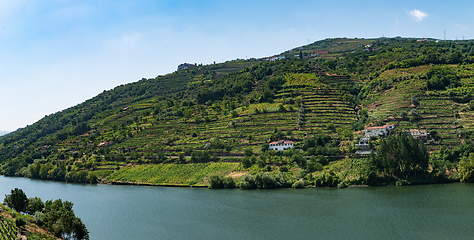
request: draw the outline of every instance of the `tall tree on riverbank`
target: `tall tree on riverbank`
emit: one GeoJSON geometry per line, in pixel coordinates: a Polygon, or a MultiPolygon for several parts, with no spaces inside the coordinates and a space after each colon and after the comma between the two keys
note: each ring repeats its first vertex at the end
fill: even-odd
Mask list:
{"type": "Polygon", "coordinates": [[[425,177],[428,169],[429,161],[429,154],[424,144],[420,141],[416,140],[409,136],[405,132],[401,132],[395,135],[390,136],[385,140],[383,140],[377,150],[377,155],[373,155],[375,166],[380,172],[398,177],[398,178],[407,180],[411,178],[421,178],[425,177]]]}

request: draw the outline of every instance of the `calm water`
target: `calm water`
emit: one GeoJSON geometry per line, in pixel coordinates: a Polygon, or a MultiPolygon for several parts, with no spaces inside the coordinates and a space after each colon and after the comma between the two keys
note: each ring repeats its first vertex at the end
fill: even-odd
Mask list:
{"type": "Polygon", "coordinates": [[[271,239],[474,239],[474,184],[453,184],[395,187],[333,189],[271,190],[219,190],[133,186],[83,185],[15,178],[0,177],[0,194],[5,194],[15,187],[23,189],[28,196],[38,196],[44,200],[61,198],[73,202],[76,215],[83,220],[90,232],[91,239],[271,239]]]}

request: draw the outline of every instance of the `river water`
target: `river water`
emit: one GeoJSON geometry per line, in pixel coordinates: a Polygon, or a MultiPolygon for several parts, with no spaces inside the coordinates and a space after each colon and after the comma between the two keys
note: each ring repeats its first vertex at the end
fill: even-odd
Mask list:
{"type": "Polygon", "coordinates": [[[397,187],[395,186],[383,187],[333,189],[297,189],[259,190],[212,190],[196,188],[179,188],[136,186],[86,185],[16,178],[0,177],[0,194],[8,194],[12,188],[21,188],[30,197],[37,196],[45,200],[59,198],[73,202],[76,215],[81,218],[87,227],[93,240],[122,239],[474,239],[474,184],[463,184],[459,183],[397,187]]]}

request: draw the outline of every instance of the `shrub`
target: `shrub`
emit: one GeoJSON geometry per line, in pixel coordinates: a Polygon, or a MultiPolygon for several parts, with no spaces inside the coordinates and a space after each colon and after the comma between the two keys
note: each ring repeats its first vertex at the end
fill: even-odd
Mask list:
{"type": "Polygon", "coordinates": [[[400,180],[396,181],[396,186],[398,186],[409,185],[410,183],[408,181],[404,180],[400,180]]]}
{"type": "Polygon", "coordinates": [[[224,183],[221,177],[214,175],[210,177],[210,184],[208,188],[211,189],[219,189],[224,188],[224,183]]]}
{"type": "Polygon", "coordinates": [[[292,188],[298,189],[299,188],[304,188],[305,186],[304,181],[305,180],[301,179],[300,180],[295,182],[292,184],[292,188]]]}
{"type": "Polygon", "coordinates": [[[243,157],[245,158],[241,158],[241,162],[243,167],[246,168],[250,168],[248,167],[252,166],[252,164],[249,158],[247,157],[243,157]]]}
{"type": "Polygon", "coordinates": [[[22,226],[26,225],[26,221],[24,217],[22,216],[17,216],[15,220],[15,225],[19,228],[24,227],[22,226]]]}
{"type": "Polygon", "coordinates": [[[347,183],[344,181],[342,181],[337,184],[337,188],[343,188],[347,187],[347,183]]]}
{"type": "Polygon", "coordinates": [[[258,187],[255,184],[255,180],[253,176],[248,174],[247,174],[240,180],[239,184],[238,184],[240,188],[245,190],[250,189],[254,189],[258,187]]]}
{"type": "Polygon", "coordinates": [[[236,185],[232,177],[227,177],[223,179],[224,187],[227,188],[235,188],[236,186],[236,185]]]}
{"type": "Polygon", "coordinates": [[[38,211],[38,212],[35,213],[33,218],[37,225],[42,226],[44,223],[44,215],[43,213],[38,211]]]}

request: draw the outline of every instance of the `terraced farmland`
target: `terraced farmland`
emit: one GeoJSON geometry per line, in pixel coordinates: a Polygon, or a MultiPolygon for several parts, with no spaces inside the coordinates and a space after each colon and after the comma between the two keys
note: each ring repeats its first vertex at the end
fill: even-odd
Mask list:
{"type": "MultiPolygon", "coordinates": [[[[298,85],[291,85],[276,93],[276,99],[271,103],[256,103],[235,109],[235,113],[222,114],[209,107],[203,109],[200,117],[191,119],[177,118],[171,115],[160,121],[150,116],[145,117],[142,123],[123,130],[135,136],[112,147],[116,149],[131,148],[141,151],[149,152],[164,151],[177,153],[185,149],[201,150],[205,149],[205,145],[213,139],[217,138],[232,146],[232,153],[242,153],[244,149],[249,147],[257,152],[261,144],[270,141],[271,136],[275,129],[282,131],[286,138],[300,142],[307,133],[319,135],[336,135],[335,129],[342,127],[349,128],[351,123],[357,119],[354,110],[347,101],[341,98],[341,93],[348,94],[347,90],[341,90],[340,86],[345,84],[349,90],[354,82],[347,77],[333,76],[323,77],[324,89],[312,86],[302,88],[298,85]],[[302,126],[298,125],[299,110],[298,102],[304,103],[305,109],[305,120],[302,126]],[[294,97],[292,105],[289,99],[293,90],[298,90],[298,95],[294,97]],[[280,104],[284,107],[285,111],[279,109],[280,104]]],[[[133,106],[133,111],[142,111],[152,107],[153,102],[140,104],[141,110],[137,106],[133,106]]],[[[115,121],[126,122],[127,114],[116,116],[115,121]]]]}
{"type": "MultiPolygon", "coordinates": [[[[464,127],[469,129],[470,117],[469,112],[465,112],[456,117],[454,116],[464,104],[458,103],[448,96],[447,91],[426,91],[426,87],[425,81],[416,77],[412,79],[407,77],[402,81],[394,83],[392,87],[388,89],[379,91],[375,90],[364,100],[363,105],[367,107],[369,111],[369,115],[377,119],[396,124],[400,130],[419,129],[430,131],[435,129],[438,134],[439,140],[428,143],[428,149],[431,151],[439,149],[441,145],[445,145],[451,148],[457,146],[463,142],[459,136],[458,131],[464,127]],[[410,112],[416,108],[417,115],[417,119],[409,122],[410,112]],[[416,97],[420,105],[416,106],[410,101],[412,96],[416,97]],[[403,119],[400,115],[403,110],[407,113],[407,117],[403,119]]],[[[469,84],[473,79],[461,79],[461,81],[469,84]]],[[[430,68],[423,67],[423,72],[430,68]]]]}

